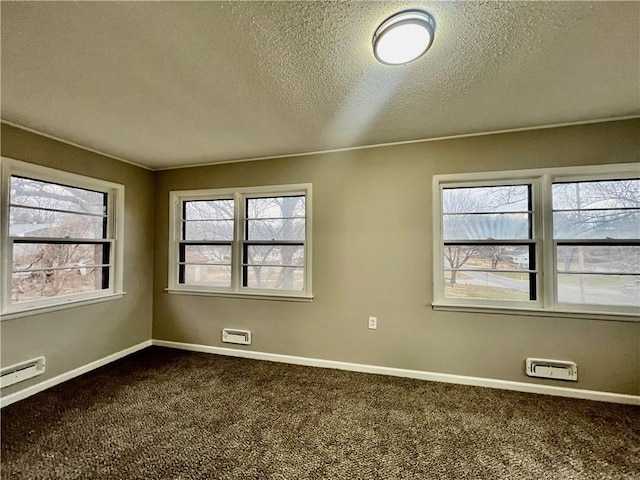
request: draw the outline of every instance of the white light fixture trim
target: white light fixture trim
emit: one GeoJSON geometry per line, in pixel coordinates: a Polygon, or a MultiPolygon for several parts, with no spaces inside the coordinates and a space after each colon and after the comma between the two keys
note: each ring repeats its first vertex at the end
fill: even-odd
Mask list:
{"type": "Polygon", "coordinates": [[[374,35],[373,40],[374,56],[382,63],[390,65],[399,65],[408,63],[422,56],[430,47],[433,41],[435,32],[435,21],[429,13],[421,10],[406,10],[393,15],[387,19],[379,26],[374,35]]]}

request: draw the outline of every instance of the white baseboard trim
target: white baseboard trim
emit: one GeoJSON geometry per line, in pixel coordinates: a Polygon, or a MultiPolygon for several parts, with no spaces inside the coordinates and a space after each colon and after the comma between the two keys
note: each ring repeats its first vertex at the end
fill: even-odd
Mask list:
{"type": "Polygon", "coordinates": [[[640,396],[624,394],[577,389],[562,387],[486,378],[465,376],[379,366],[344,362],[253,351],[153,339],[153,346],[158,346],[221,355],[324,368],[328,368],[425,380],[491,388],[557,396],[640,406],[640,396]]]}
{"type": "Polygon", "coordinates": [[[1,408],[31,396],[54,386],[112,362],[143,349],[152,345],[152,341],[148,340],[105,357],[52,378],[26,388],[15,393],[4,396],[0,399],[0,408],[1,408]]]}
{"type": "Polygon", "coordinates": [[[148,340],[55,377],[6,396],[0,398],[0,408],[4,407],[107,364],[143,349],[152,345],[213,354],[300,365],[410,378],[424,380],[517,391],[531,393],[633,405],[640,406],[640,396],[535,384],[520,382],[422,371],[379,366],[269,353],[161,340],[148,340]]]}

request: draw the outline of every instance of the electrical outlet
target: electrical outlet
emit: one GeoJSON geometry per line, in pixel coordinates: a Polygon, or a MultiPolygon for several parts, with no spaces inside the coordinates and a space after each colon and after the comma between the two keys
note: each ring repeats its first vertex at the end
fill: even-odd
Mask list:
{"type": "Polygon", "coordinates": [[[368,320],[368,328],[371,329],[377,329],[377,317],[370,316],[368,320]]]}

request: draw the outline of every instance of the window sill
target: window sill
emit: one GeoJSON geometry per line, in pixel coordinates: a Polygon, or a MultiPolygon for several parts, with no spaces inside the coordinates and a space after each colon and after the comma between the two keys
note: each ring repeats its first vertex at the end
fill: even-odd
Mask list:
{"type": "Polygon", "coordinates": [[[432,310],[439,311],[463,312],[474,313],[531,316],[548,317],[599,320],[629,322],[635,323],[640,322],[640,315],[616,313],[604,312],[587,312],[563,310],[533,309],[534,308],[492,307],[465,305],[458,305],[439,303],[431,303],[432,310]]]}
{"type": "Polygon", "coordinates": [[[94,298],[68,301],[59,304],[24,308],[25,309],[11,311],[6,313],[2,313],[0,320],[3,321],[29,316],[38,315],[55,311],[68,309],[108,301],[122,299],[127,292],[120,292],[106,295],[94,298]]]}
{"type": "Polygon", "coordinates": [[[238,298],[260,300],[294,302],[311,303],[314,297],[312,296],[288,295],[268,294],[243,293],[227,292],[216,292],[196,290],[178,289],[170,289],[168,288],[164,290],[170,294],[217,297],[228,298],[238,298]]]}

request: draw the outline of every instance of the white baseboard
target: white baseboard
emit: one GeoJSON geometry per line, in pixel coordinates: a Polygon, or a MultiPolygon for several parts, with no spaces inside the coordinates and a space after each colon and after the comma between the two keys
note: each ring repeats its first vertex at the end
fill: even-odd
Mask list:
{"type": "Polygon", "coordinates": [[[640,405],[640,396],[578,389],[521,382],[429,372],[371,365],[352,363],[253,351],[177,342],[153,339],[152,344],[157,346],[229,356],[317,367],[410,378],[424,380],[492,388],[564,397],[634,405],[640,405]]]}
{"type": "Polygon", "coordinates": [[[95,361],[83,366],[44,381],[9,395],[0,398],[0,408],[1,408],[45,390],[54,386],[112,362],[143,349],[152,345],[152,341],[148,340],[95,361]]]}
{"type": "Polygon", "coordinates": [[[634,405],[640,406],[640,396],[561,387],[485,378],[456,375],[345,362],[236,349],[160,340],[148,340],[55,377],[1,398],[0,403],[1,408],[117,360],[152,345],[198,352],[300,365],[385,375],[441,382],[510,390],[564,397],[634,405]]]}

